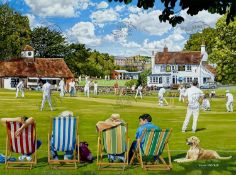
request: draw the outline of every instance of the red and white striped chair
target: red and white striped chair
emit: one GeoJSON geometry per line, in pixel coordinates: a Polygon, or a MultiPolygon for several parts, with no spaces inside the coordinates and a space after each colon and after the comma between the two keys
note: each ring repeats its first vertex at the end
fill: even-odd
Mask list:
{"type": "Polygon", "coordinates": [[[31,169],[33,165],[37,163],[36,151],[37,151],[36,147],[37,142],[36,137],[36,124],[29,124],[27,128],[23,129],[22,133],[17,137],[16,138],[15,133],[21,126],[22,124],[23,123],[14,121],[15,122],[7,122],[9,121],[6,122],[7,130],[6,151],[6,157],[11,156],[13,152],[14,153],[24,154],[29,154],[33,153],[32,155],[33,157],[31,161],[20,161],[12,162],[6,159],[5,160],[6,168],[29,168],[31,169]],[[10,165],[19,165],[17,166],[8,166],[10,165]],[[23,166],[23,164],[26,165],[30,165],[28,166],[23,166]]]}

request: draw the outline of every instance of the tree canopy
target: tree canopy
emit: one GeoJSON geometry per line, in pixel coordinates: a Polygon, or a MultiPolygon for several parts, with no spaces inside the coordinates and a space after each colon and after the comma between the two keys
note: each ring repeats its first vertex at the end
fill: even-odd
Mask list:
{"type": "MultiPolygon", "coordinates": [[[[153,8],[155,4],[158,1],[164,5],[164,10],[163,8],[162,13],[159,17],[159,20],[162,22],[170,21],[169,22],[172,26],[176,26],[176,25],[181,23],[185,20],[182,16],[178,15],[179,11],[187,9],[187,14],[192,15],[190,16],[197,15],[200,11],[204,10],[208,10],[211,13],[226,14],[227,12],[227,16],[226,20],[227,24],[231,21],[233,21],[235,16],[236,16],[236,1],[234,0],[178,0],[180,1],[174,0],[137,0],[137,7],[145,9],[152,8],[153,8]],[[180,6],[180,9],[176,10],[176,6],[180,6]]],[[[131,3],[134,0],[108,0],[109,2],[113,1],[117,2],[117,1],[126,3],[127,4],[131,3]]]]}
{"type": "Polygon", "coordinates": [[[64,57],[66,50],[67,45],[66,44],[65,39],[60,32],[53,30],[47,27],[36,27],[38,28],[34,28],[32,32],[31,43],[32,46],[35,50],[35,55],[39,57],[51,58],[60,57],[64,57]]]}
{"type": "Polygon", "coordinates": [[[6,5],[0,5],[0,60],[9,59],[7,58],[17,57],[19,56],[24,45],[29,43],[31,30],[30,30],[28,18],[12,10],[9,6],[5,4],[6,5]]]}
{"type": "Polygon", "coordinates": [[[194,34],[190,37],[185,46],[184,50],[196,51],[201,49],[200,48],[201,42],[204,40],[206,44],[207,51],[209,55],[209,59],[208,57],[209,62],[213,63],[217,65],[216,70],[217,68],[217,81],[218,81],[224,84],[236,83],[236,58],[236,21],[230,22],[227,26],[226,23],[226,15],[221,18],[220,18],[216,24],[216,28],[208,28],[203,30],[203,32],[194,34]]]}

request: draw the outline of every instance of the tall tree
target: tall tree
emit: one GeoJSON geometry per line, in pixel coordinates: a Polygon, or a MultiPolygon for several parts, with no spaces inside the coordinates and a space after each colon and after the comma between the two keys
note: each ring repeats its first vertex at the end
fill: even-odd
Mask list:
{"type": "Polygon", "coordinates": [[[13,57],[19,57],[22,49],[23,48],[25,44],[29,43],[30,39],[30,32],[29,22],[28,18],[13,10],[6,4],[2,5],[0,5],[0,60],[7,59],[13,57]]]}
{"type": "Polygon", "coordinates": [[[65,39],[60,32],[53,30],[47,27],[36,27],[38,28],[34,28],[32,32],[31,43],[32,46],[35,50],[35,55],[39,57],[55,58],[56,57],[64,57],[66,52],[67,45],[66,44],[65,39]]]}
{"type": "Polygon", "coordinates": [[[236,68],[235,70],[236,64],[236,21],[232,22],[228,25],[227,26],[225,21],[226,17],[227,16],[223,16],[223,17],[219,19],[216,25],[217,34],[215,40],[215,45],[212,50],[212,52],[209,56],[209,60],[213,63],[217,63],[217,80],[222,83],[225,84],[231,83],[235,84],[236,82],[236,68]]]}
{"type": "Polygon", "coordinates": [[[184,48],[184,50],[193,51],[200,51],[201,47],[200,47],[203,41],[205,42],[206,48],[207,53],[209,54],[211,53],[213,48],[215,44],[215,39],[217,35],[217,30],[213,28],[207,28],[200,32],[196,33],[191,35],[189,39],[185,45],[184,48]]]}
{"type": "MultiPolygon", "coordinates": [[[[187,9],[187,14],[191,15],[193,15],[191,16],[199,14],[197,13],[203,10],[207,10],[212,13],[224,14],[228,11],[226,20],[227,24],[231,21],[233,21],[235,16],[236,16],[236,1],[234,0],[178,0],[180,1],[174,0],[138,0],[137,5],[137,7],[145,9],[152,8],[153,8],[156,2],[159,1],[164,5],[164,10],[163,8],[162,13],[159,17],[160,21],[163,22],[170,21],[168,22],[174,26],[184,21],[183,17],[178,15],[179,9],[177,12],[176,9],[177,4],[180,8],[180,10],[184,10],[187,9]]],[[[118,1],[127,4],[131,3],[134,0],[120,0],[118,1]]],[[[113,1],[117,2],[118,0],[108,0],[109,2],[113,1]]]]}

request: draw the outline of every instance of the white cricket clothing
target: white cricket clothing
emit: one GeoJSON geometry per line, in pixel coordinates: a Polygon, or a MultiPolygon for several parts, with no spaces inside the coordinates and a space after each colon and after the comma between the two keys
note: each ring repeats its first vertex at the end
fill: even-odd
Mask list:
{"type": "Polygon", "coordinates": [[[16,99],[18,97],[18,93],[21,92],[21,96],[24,97],[24,92],[23,87],[24,89],[24,85],[23,81],[21,81],[17,84],[16,89],[16,99]]]}
{"type": "Polygon", "coordinates": [[[43,86],[42,89],[43,93],[43,97],[41,107],[41,112],[43,110],[45,102],[46,102],[46,99],[48,101],[51,111],[53,110],[51,100],[51,92],[50,94],[51,90],[51,86],[50,83],[46,82],[43,86]]]}
{"type": "Polygon", "coordinates": [[[94,83],[94,95],[97,95],[98,89],[98,84],[96,83],[94,83]]]}
{"type": "Polygon", "coordinates": [[[227,100],[226,104],[226,108],[228,112],[233,112],[233,100],[234,102],[233,95],[230,93],[226,93],[227,100]]]}
{"type": "Polygon", "coordinates": [[[200,105],[199,102],[199,98],[203,96],[204,95],[202,91],[198,88],[194,86],[193,86],[189,88],[188,88],[185,93],[185,97],[189,98],[188,99],[188,107],[192,109],[197,109],[198,107],[198,110],[200,105]]]}
{"type": "Polygon", "coordinates": [[[226,93],[227,101],[232,102],[234,101],[233,96],[231,93],[226,93]]]}
{"type": "Polygon", "coordinates": [[[186,115],[185,120],[182,127],[182,131],[186,131],[187,127],[191,117],[192,114],[193,116],[193,118],[192,131],[195,132],[197,128],[197,124],[199,113],[199,109],[193,109],[187,108],[187,112],[186,115]]]}
{"type": "Polygon", "coordinates": [[[161,88],[158,93],[159,96],[163,96],[164,95],[166,91],[165,88],[161,88]]]}
{"type": "Polygon", "coordinates": [[[84,88],[84,92],[85,96],[89,97],[90,89],[90,82],[91,81],[87,80],[84,88]]]}
{"type": "Polygon", "coordinates": [[[138,89],[137,87],[135,98],[137,98],[138,94],[142,100],[142,86],[138,86],[138,89]]]}
{"type": "Polygon", "coordinates": [[[210,109],[210,103],[208,99],[203,99],[202,104],[202,108],[205,110],[210,109]]]}
{"type": "Polygon", "coordinates": [[[60,92],[60,96],[63,97],[64,95],[64,88],[65,84],[63,80],[62,79],[59,83],[60,92]]]}

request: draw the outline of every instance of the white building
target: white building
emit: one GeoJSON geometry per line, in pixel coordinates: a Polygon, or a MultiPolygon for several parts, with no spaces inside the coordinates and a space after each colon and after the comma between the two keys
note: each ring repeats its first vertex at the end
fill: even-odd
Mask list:
{"type": "Polygon", "coordinates": [[[216,72],[215,68],[208,64],[207,63],[208,55],[205,49],[205,45],[203,43],[201,46],[201,51],[190,51],[172,52],[168,52],[168,48],[165,46],[163,52],[158,52],[152,56],[152,74],[146,78],[148,78],[148,86],[167,87],[171,86],[173,84],[190,83],[194,80],[198,80],[199,86],[207,82],[213,82],[215,78],[216,72]]]}

